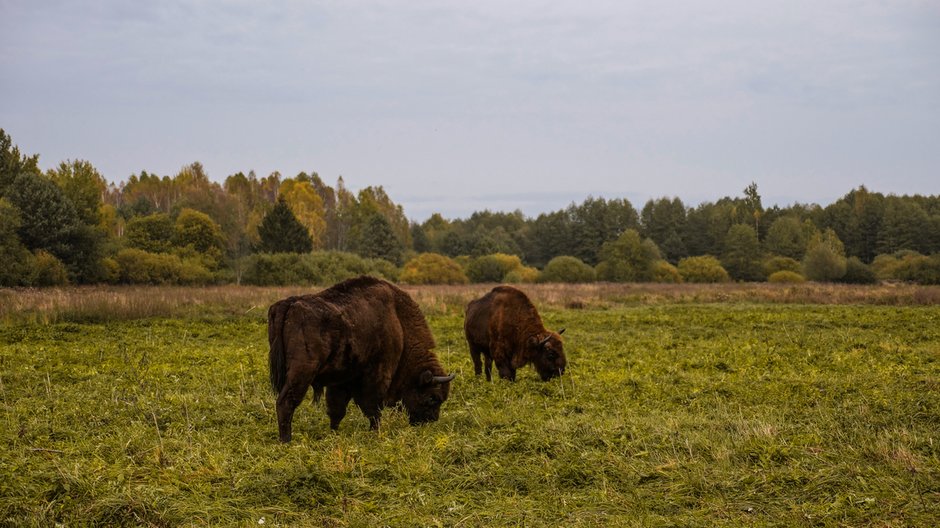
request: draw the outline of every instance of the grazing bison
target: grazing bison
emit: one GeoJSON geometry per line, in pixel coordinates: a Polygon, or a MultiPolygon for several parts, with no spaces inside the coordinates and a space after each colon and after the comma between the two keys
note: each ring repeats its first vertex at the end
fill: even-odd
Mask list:
{"type": "Polygon", "coordinates": [[[466,310],[464,327],[476,375],[481,373],[481,355],[485,357],[485,370],[487,382],[491,380],[491,365],[495,361],[500,377],[514,381],[518,369],[531,362],[544,382],[563,373],[566,366],[566,359],[561,338],[564,328],[557,333],[546,330],[535,307],[523,292],[510,286],[498,286],[484,296],[469,303],[466,310]]]}
{"type": "Polygon", "coordinates": [[[275,302],[268,311],[269,363],[271,384],[277,395],[276,407],[280,441],[290,442],[292,416],[309,387],[313,386],[316,400],[325,387],[327,408],[331,429],[337,429],[346,412],[347,403],[352,399],[368,418],[372,429],[378,429],[382,408],[401,401],[412,424],[438,420],[441,405],[448,397],[452,375],[448,376],[432,351],[435,343],[424,317],[416,303],[405,292],[385,281],[363,276],[340,283],[316,294],[292,297],[275,302]]]}

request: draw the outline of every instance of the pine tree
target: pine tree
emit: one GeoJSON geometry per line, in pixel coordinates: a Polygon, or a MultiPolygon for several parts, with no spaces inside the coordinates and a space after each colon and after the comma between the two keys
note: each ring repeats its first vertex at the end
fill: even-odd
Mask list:
{"type": "Polygon", "coordinates": [[[259,240],[258,251],[266,253],[306,253],[312,250],[313,244],[308,231],[297,219],[286,202],[282,199],[278,199],[276,205],[264,218],[258,228],[259,240]]]}

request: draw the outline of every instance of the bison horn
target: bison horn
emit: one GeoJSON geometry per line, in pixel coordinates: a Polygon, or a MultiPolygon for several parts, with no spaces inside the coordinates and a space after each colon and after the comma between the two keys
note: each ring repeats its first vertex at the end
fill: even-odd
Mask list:
{"type": "Polygon", "coordinates": [[[435,376],[432,378],[432,382],[439,384],[441,384],[452,381],[455,378],[456,374],[449,374],[451,375],[443,376],[435,376]]]}
{"type": "Polygon", "coordinates": [[[562,329],[558,331],[559,336],[560,335],[564,333],[566,329],[564,328],[562,328],[562,329]]]}
{"type": "Polygon", "coordinates": [[[544,345],[550,340],[551,336],[551,334],[548,334],[546,337],[538,342],[538,346],[540,346],[540,347],[544,345]]]}

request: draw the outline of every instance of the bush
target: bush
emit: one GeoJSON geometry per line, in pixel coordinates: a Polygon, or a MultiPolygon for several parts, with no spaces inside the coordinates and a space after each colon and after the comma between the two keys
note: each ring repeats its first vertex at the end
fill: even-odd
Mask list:
{"type": "Polygon", "coordinates": [[[120,266],[114,258],[107,257],[101,260],[101,267],[103,271],[103,277],[104,281],[110,284],[117,284],[120,280],[120,266]]]}
{"type": "Polygon", "coordinates": [[[406,262],[399,276],[399,281],[406,284],[465,284],[469,282],[468,278],[459,264],[451,258],[435,253],[422,253],[406,262]]]}
{"type": "Polygon", "coordinates": [[[525,266],[509,272],[503,279],[503,282],[515,284],[522,283],[534,283],[538,281],[540,276],[540,272],[536,267],[525,266]]]}
{"type": "Polygon", "coordinates": [[[127,223],[124,233],[124,239],[128,247],[153,253],[169,252],[172,247],[172,242],[175,232],[174,222],[167,214],[159,213],[147,216],[135,216],[127,223]]]}
{"type": "Polygon", "coordinates": [[[389,280],[395,280],[398,274],[396,266],[387,260],[376,258],[364,258],[356,254],[337,251],[319,251],[300,256],[308,262],[313,274],[312,280],[314,284],[323,285],[330,285],[361,275],[370,275],[389,280]]]}
{"type": "Polygon", "coordinates": [[[848,258],[846,262],[846,273],[841,277],[840,282],[854,284],[875,284],[878,280],[873,270],[867,265],[862,262],[858,257],[853,256],[848,258]]]}
{"type": "Polygon", "coordinates": [[[364,259],[356,254],[334,251],[324,251],[304,254],[296,253],[261,253],[248,256],[240,262],[243,271],[242,282],[254,285],[331,285],[359,275],[370,275],[395,281],[398,274],[397,268],[390,262],[380,259],[364,259]]]}
{"type": "Polygon", "coordinates": [[[780,270],[770,274],[768,278],[768,282],[773,283],[801,283],[806,282],[806,279],[800,274],[796,272],[788,270],[780,270]]]}
{"type": "Polygon", "coordinates": [[[682,277],[677,268],[665,260],[658,260],[652,264],[652,281],[658,283],[682,283],[682,277]]]}
{"type": "Polygon", "coordinates": [[[903,250],[890,254],[881,254],[875,257],[870,267],[878,279],[885,280],[903,280],[898,277],[898,273],[901,268],[906,266],[905,261],[919,258],[923,256],[918,252],[910,250],[903,250]]]}
{"type": "Polygon", "coordinates": [[[119,270],[119,282],[134,284],[180,284],[187,285],[208,284],[213,282],[213,275],[198,259],[192,258],[184,259],[177,255],[162,253],[150,253],[142,250],[129,248],[119,251],[114,258],[119,270]]]}
{"type": "Polygon", "coordinates": [[[901,261],[895,271],[895,275],[897,279],[924,285],[936,285],[940,284],[940,254],[935,254],[931,256],[920,256],[907,258],[901,261]]]}
{"type": "Polygon", "coordinates": [[[832,229],[827,229],[822,233],[817,234],[811,239],[804,256],[802,266],[804,276],[810,280],[827,282],[839,280],[845,275],[847,267],[843,243],[832,229]]]}
{"type": "Polygon", "coordinates": [[[728,282],[731,280],[729,275],[717,258],[709,255],[690,257],[680,260],[678,264],[678,271],[684,281],[692,283],[717,283],[728,282]]]}
{"type": "Polygon", "coordinates": [[[593,268],[576,257],[570,256],[558,256],[549,261],[541,273],[539,278],[539,282],[551,282],[578,283],[593,282],[595,279],[595,272],[593,268]]]}
{"type": "Polygon", "coordinates": [[[765,260],[762,264],[762,268],[764,272],[768,277],[773,274],[779,271],[790,271],[799,274],[801,266],[799,262],[793,258],[782,256],[774,256],[765,260]]]}
{"type": "Polygon", "coordinates": [[[470,281],[475,283],[490,282],[502,282],[505,276],[513,270],[524,267],[518,256],[498,253],[473,258],[470,262],[467,268],[466,273],[470,281]]]}
{"type": "Polygon", "coordinates": [[[29,279],[30,286],[58,286],[65,285],[69,283],[67,270],[64,264],[52,254],[42,250],[38,250],[32,258],[32,264],[29,279]]]}

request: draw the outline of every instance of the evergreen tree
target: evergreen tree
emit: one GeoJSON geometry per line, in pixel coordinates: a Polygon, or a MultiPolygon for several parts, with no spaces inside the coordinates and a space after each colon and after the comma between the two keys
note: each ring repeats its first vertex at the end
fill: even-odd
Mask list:
{"type": "Polygon", "coordinates": [[[903,250],[912,250],[924,253],[929,252],[930,238],[929,229],[931,225],[930,219],[926,212],[914,201],[906,197],[889,196],[885,202],[883,217],[877,239],[877,252],[881,254],[888,254],[903,250]]]}
{"type": "Polygon", "coordinates": [[[763,276],[760,263],[761,252],[756,232],[751,226],[743,224],[736,224],[730,227],[723,245],[724,249],[721,258],[721,264],[734,280],[745,281],[756,281],[763,280],[763,276]]]}
{"type": "Polygon", "coordinates": [[[257,251],[267,253],[307,253],[312,251],[313,243],[306,227],[297,220],[290,208],[284,200],[278,199],[276,205],[264,218],[258,228],[260,242],[257,251]]]}
{"type": "Polygon", "coordinates": [[[83,224],[73,205],[57,186],[48,178],[29,172],[21,172],[7,191],[8,201],[20,211],[21,226],[18,230],[19,239],[30,251],[45,250],[67,266],[70,280],[82,283],[96,282],[104,271],[100,268],[102,233],[90,226],[83,224]]]}
{"type": "Polygon", "coordinates": [[[369,217],[359,232],[357,253],[364,257],[371,258],[381,258],[400,265],[403,248],[392,227],[384,215],[377,213],[369,217]]]}
{"type": "Polygon", "coordinates": [[[641,234],[655,242],[662,252],[664,259],[674,263],[687,255],[687,250],[681,234],[686,228],[686,208],[679,198],[668,199],[663,198],[656,200],[649,200],[643,208],[640,217],[642,229],[641,234]]]}

